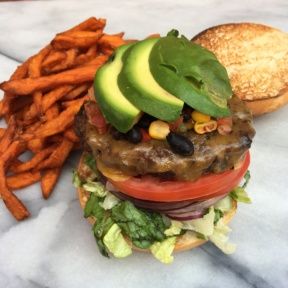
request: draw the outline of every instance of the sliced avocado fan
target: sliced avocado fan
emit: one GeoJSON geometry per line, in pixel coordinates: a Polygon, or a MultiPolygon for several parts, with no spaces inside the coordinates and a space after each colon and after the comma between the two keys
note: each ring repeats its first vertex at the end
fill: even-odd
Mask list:
{"type": "Polygon", "coordinates": [[[150,72],[149,59],[150,54],[153,47],[159,40],[159,38],[154,38],[141,41],[135,44],[125,52],[123,60],[124,64],[118,79],[118,84],[121,91],[125,97],[139,109],[159,119],[167,121],[171,121],[175,120],[179,117],[183,107],[184,102],[173,95],[159,85],[155,80],[150,72]]]}
{"type": "Polygon", "coordinates": [[[95,95],[96,99],[105,118],[119,131],[124,133],[130,130],[133,126],[138,120],[141,114],[140,110],[137,108],[123,95],[118,86],[117,79],[118,81],[118,76],[123,66],[122,57],[124,53],[132,44],[119,47],[116,51],[114,56],[110,60],[97,71],[94,82],[94,87],[95,95]]]}
{"type": "Polygon", "coordinates": [[[189,106],[203,113],[216,117],[224,117],[231,114],[227,105],[227,101],[232,95],[232,91],[226,69],[222,66],[213,53],[190,41],[184,37],[178,38],[178,33],[175,29],[172,33],[168,33],[168,36],[159,39],[152,48],[149,59],[150,70],[154,78],[161,87],[185,102],[189,106]]]}

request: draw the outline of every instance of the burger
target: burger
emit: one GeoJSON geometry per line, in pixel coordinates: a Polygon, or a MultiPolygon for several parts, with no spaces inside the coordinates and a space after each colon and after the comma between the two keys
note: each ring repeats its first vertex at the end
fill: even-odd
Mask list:
{"type": "Polygon", "coordinates": [[[117,49],[112,57],[96,73],[91,100],[85,103],[76,117],[76,131],[82,140],[84,151],[73,179],[78,191],[80,201],[85,216],[93,226],[92,231],[102,256],[122,258],[130,255],[132,250],[149,251],[159,260],[164,263],[172,263],[174,251],[191,249],[208,241],[212,242],[225,253],[233,253],[236,246],[227,240],[230,229],[227,225],[235,214],[238,202],[251,203],[245,189],[250,177],[248,170],[250,160],[249,149],[255,133],[250,112],[242,101],[233,95],[226,70],[219,62],[213,53],[182,36],[174,29],[165,37],[151,38],[121,46],[117,49]]]}

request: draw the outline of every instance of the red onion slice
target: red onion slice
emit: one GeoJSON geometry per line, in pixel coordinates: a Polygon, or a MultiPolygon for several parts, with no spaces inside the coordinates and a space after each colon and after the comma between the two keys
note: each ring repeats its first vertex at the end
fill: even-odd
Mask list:
{"type": "Polygon", "coordinates": [[[184,221],[196,219],[203,217],[204,213],[205,215],[205,210],[200,210],[202,211],[196,211],[184,213],[180,215],[176,214],[166,214],[166,216],[172,219],[180,221],[184,221]]]}

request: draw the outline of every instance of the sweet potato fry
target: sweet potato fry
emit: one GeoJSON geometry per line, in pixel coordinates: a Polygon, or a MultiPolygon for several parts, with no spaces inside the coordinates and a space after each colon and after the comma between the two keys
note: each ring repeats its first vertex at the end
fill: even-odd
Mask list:
{"type": "Polygon", "coordinates": [[[123,37],[124,33],[120,33],[112,35],[105,34],[99,39],[98,44],[98,45],[106,47],[109,47],[114,49],[126,43],[124,39],[123,41],[123,37]]]}
{"type": "Polygon", "coordinates": [[[61,63],[67,56],[65,52],[63,51],[52,50],[48,56],[45,60],[43,60],[42,66],[42,70],[43,68],[45,72],[46,70],[44,69],[49,69],[56,65],[61,63]]]}
{"type": "MultiPolygon", "coordinates": [[[[42,99],[42,110],[44,113],[57,101],[63,97],[73,89],[74,86],[70,85],[66,85],[55,89],[44,95],[42,99]]],[[[30,107],[29,112],[28,110],[24,117],[27,120],[33,119],[37,116],[37,112],[36,107],[33,103],[30,107]]]]}
{"type": "MultiPolygon", "coordinates": [[[[28,72],[29,63],[31,58],[29,58],[29,59],[17,67],[17,68],[10,78],[9,80],[17,80],[25,78],[28,72]]],[[[2,113],[8,115],[6,114],[10,113],[10,103],[12,98],[16,96],[12,94],[5,92],[4,95],[2,109],[2,113]]]]}
{"type": "Polygon", "coordinates": [[[15,141],[10,145],[0,157],[0,195],[4,202],[6,206],[13,216],[18,220],[22,220],[29,216],[29,212],[20,200],[7,188],[5,176],[6,167],[11,160],[16,157],[22,152],[25,147],[22,145],[24,144],[19,141],[15,141]]]}
{"type": "Polygon", "coordinates": [[[64,137],[74,143],[76,143],[80,142],[80,140],[78,136],[76,134],[73,128],[71,127],[64,132],[64,137]]]}
{"type": "Polygon", "coordinates": [[[41,77],[33,79],[30,78],[18,80],[7,81],[0,84],[0,89],[10,93],[21,95],[27,95],[33,93],[38,90],[52,89],[65,84],[77,84],[85,82],[92,81],[98,68],[107,61],[108,57],[105,55],[100,55],[94,59],[92,64],[90,65],[69,70],[56,74],[41,77]]]}
{"type": "Polygon", "coordinates": [[[72,48],[67,51],[66,52],[66,56],[65,60],[49,69],[46,69],[47,73],[55,73],[63,70],[68,69],[74,66],[75,64],[75,60],[78,52],[77,49],[73,48],[72,48]]]}
{"type": "Polygon", "coordinates": [[[94,32],[90,31],[73,31],[68,34],[59,34],[52,40],[51,45],[56,49],[63,50],[61,49],[80,48],[86,48],[96,44],[103,33],[102,30],[98,30],[94,32]]]}
{"type": "Polygon", "coordinates": [[[53,119],[59,115],[59,107],[57,103],[56,103],[48,109],[45,114],[45,117],[46,121],[52,120],[53,119]]]}
{"type": "MultiPolygon", "coordinates": [[[[45,159],[55,150],[56,146],[55,145],[44,149],[36,153],[29,161],[20,163],[21,164],[16,165],[14,164],[12,168],[14,173],[18,173],[25,172],[31,170],[33,170],[39,163],[45,159]]],[[[10,187],[9,184],[8,187],[10,187]]]]}
{"type": "Polygon", "coordinates": [[[104,28],[106,24],[106,19],[101,19],[103,18],[96,19],[95,17],[91,17],[76,26],[60,34],[70,34],[71,32],[78,31],[93,31],[104,28]]]}
{"type": "Polygon", "coordinates": [[[35,138],[37,139],[33,139],[27,142],[27,146],[28,150],[29,150],[34,153],[36,153],[44,149],[45,143],[45,139],[43,138],[35,138]]]}
{"type": "Polygon", "coordinates": [[[16,131],[16,121],[14,116],[11,116],[8,123],[8,127],[5,131],[1,139],[0,140],[0,155],[4,153],[12,142],[16,131]]]}
{"type": "Polygon", "coordinates": [[[83,84],[77,87],[65,95],[62,99],[65,100],[72,100],[78,97],[79,96],[81,96],[81,94],[85,93],[86,95],[87,91],[91,85],[90,83],[86,83],[88,84],[83,84]]]}
{"type": "Polygon", "coordinates": [[[67,108],[71,106],[78,105],[78,103],[82,103],[82,104],[87,100],[89,100],[89,96],[87,95],[84,96],[84,97],[73,100],[67,101],[63,101],[62,103],[62,107],[67,108]]]}
{"type": "Polygon", "coordinates": [[[27,133],[25,133],[20,137],[24,140],[30,140],[36,137],[37,138],[43,138],[63,132],[68,127],[72,124],[74,120],[74,116],[79,110],[83,102],[78,102],[73,105],[70,106],[65,110],[59,114],[59,116],[45,123],[40,127],[33,132],[27,133]]]}
{"type": "Polygon", "coordinates": [[[49,168],[53,168],[62,167],[65,161],[73,147],[73,142],[65,138],[64,138],[62,142],[59,146],[55,148],[53,153],[45,160],[37,165],[35,169],[38,170],[46,169],[49,168]]]}
{"type": "MultiPolygon", "coordinates": [[[[51,46],[49,45],[44,48],[37,54],[33,57],[32,58],[29,64],[28,73],[31,78],[37,78],[41,76],[41,67],[43,60],[48,54],[51,50],[51,46]]],[[[33,100],[36,107],[36,109],[39,115],[43,114],[42,113],[41,108],[42,96],[42,92],[40,91],[35,91],[33,94],[33,100]]]]}
{"type": "Polygon", "coordinates": [[[41,175],[39,171],[34,171],[36,172],[25,172],[17,174],[10,176],[9,175],[6,179],[7,186],[9,190],[14,190],[23,188],[28,186],[40,180],[41,179],[41,175]]]}
{"type": "Polygon", "coordinates": [[[16,158],[22,153],[24,152],[26,147],[26,143],[22,141],[17,140],[17,141],[12,142],[7,149],[3,152],[2,153],[0,157],[0,164],[2,160],[5,166],[9,166],[9,165],[12,160],[16,158]]]}
{"type": "Polygon", "coordinates": [[[5,171],[3,167],[3,163],[1,164],[0,165],[0,195],[3,200],[5,205],[7,208],[15,218],[15,219],[19,221],[24,219],[30,216],[29,212],[22,202],[7,188],[5,176],[5,171]]]}
{"type": "Polygon", "coordinates": [[[23,162],[17,158],[12,160],[11,161],[11,162],[8,167],[7,171],[14,173],[17,173],[15,172],[18,166],[22,164],[23,164],[23,162]]]}
{"type": "Polygon", "coordinates": [[[6,130],[6,128],[0,128],[0,140],[2,136],[3,137],[4,134],[6,130]]]}
{"type": "Polygon", "coordinates": [[[42,194],[44,199],[48,199],[52,192],[56,184],[61,172],[61,169],[59,168],[54,168],[52,169],[47,169],[44,173],[41,179],[41,186],[42,194]]]}
{"type": "Polygon", "coordinates": [[[97,45],[92,45],[86,52],[79,55],[75,60],[75,66],[82,65],[92,60],[96,57],[98,52],[97,45]]]}

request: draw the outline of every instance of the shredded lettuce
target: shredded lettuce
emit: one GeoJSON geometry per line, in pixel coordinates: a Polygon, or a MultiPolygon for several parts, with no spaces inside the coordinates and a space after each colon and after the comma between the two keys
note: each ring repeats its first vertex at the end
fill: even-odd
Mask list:
{"type": "Polygon", "coordinates": [[[82,182],[77,171],[75,170],[73,170],[72,182],[75,187],[78,188],[82,186],[82,182]]]}
{"type": "Polygon", "coordinates": [[[171,226],[163,232],[167,236],[172,236],[181,234],[182,229],[183,225],[183,223],[179,221],[173,220],[171,220],[171,226]]]}
{"type": "Polygon", "coordinates": [[[245,189],[247,186],[251,177],[250,173],[249,169],[244,176],[244,181],[243,185],[236,188],[231,191],[229,195],[235,200],[238,202],[242,202],[248,204],[252,203],[252,202],[247,193],[245,190],[245,189]]]}
{"type": "Polygon", "coordinates": [[[111,209],[111,216],[114,222],[117,223],[122,230],[125,235],[129,236],[132,242],[135,246],[140,248],[145,249],[149,248],[155,241],[160,241],[165,240],[166,236],[164,232],[170,225],[170,221],[168,224],[163,216],[159,213],[144,211],[137,208],[129,201],[122,201],[111,209]]]}
{"type": "Polygon", "coordinates": [[[231,210],[232,206],[231,198],[229,195],[215,203],[214,206],[215,210],[218,209],[222,211],[223,212],[227,212],[231,210]]]}
{"type": "Polygon", "coordinates": [[[183,222],[183,229],[186,230],[192,230],[201,234],[205,236],[209,236],[213,234],[214,226],[215,212],[213,207],[209,207],[209,212],[201,218],[192,220],[186,221],[183,222]]]}
{"type": "Polygon", "coordinates": [[[125,240],[121,232],[120,228],[117,224],[113,224],[105,235],[103,239],[103,241],[105,245],[112,254],[117,258],[123,258],[128,256],[132,254],[132,250],[128,243],[125,240]]]}
{"type": "Polygon", "coordinates": [[[106,196],[103,202],[99,204],[106,210],[107,210],[111,209],[120,202],[120,199],[119,199],[111,193],[109,192],[107,192],[106,196]]]}
{"type": "Polygon", "coordinates": [[[243,187],[239,187],[235,188],[235,189],[231,191],[229,195],[235,200],[238,202],[242,202],[248,204],[252,203],[252,202],[247,193],[244,189],[243,187]]]}
{"type": "Polygon", "coordinates": [[[234,253],[236,249],[236,245],[232,243],[228,243],[229,239],[227,235],[231,230],[228,226],[224,224],[223,219],[220,219],[215,226],[213,234],[210,237],[209,235],[209,240],[215,244],[220,250],[226,254],[230,254],[234,253]]]}
{"type": "Polygon", "coordinates": [[[170,237],[160,242],[155,242],[150,248],[150,250],[154,257],[163,263],[168,264],[172,263],[174,259],[174,258],[172,255],[175,245],[176,241],[176,237],[170,237]]]}
{"type": "Polygon", "coordinates": [[[108,192],[103,184],[99,182],[87,181],[82,187],[87,191],[95,194],[100,197],[105,197],[107,193],[108,192]]]}

